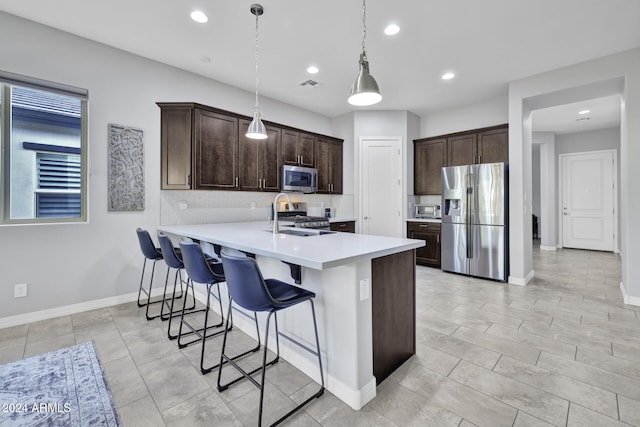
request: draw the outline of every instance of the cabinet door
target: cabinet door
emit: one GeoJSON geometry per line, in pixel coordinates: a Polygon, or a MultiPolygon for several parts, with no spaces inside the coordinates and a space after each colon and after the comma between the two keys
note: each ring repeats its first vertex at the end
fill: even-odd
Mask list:
{"type": "Polygon", "coordinates": [[[437,267],[441,266],[440,228],[440,224],[434,223],[425,223],[409,222],[407,234],[408,238],[424,240],[426,242],[426,246],[416,249],[416,262],[422,265],[437,267]]]}
{"type": "Polygon", "coordinates": [[[298,132],[290,130],[282,130],[282,162],[285,164],[298,165],[308,167],[314,167],[314,139],[313,135],[298,132]]]}
{"type": "Polygon", "coordinates": [[[318,193],[330,193],[330,186],[332,177],[331,174],[332,148],[329,140],[322,138],[316,138],[315,145],[315,156],[316,164],[315,166],[318,170],[318,193]]]}
{"type": "Polygon", "coordinates": [[[263,181],[262,186],[263,191],[280,191],[281,165],[281,130],[275,127],[267,126],[266,127],[268,138],[261,141],[263,148],[260,161],[260,168],[263,181]]]}
{"type": "Polygon", "coordinates": [[[342,194],[343,163],[342,160],[343,153],[342,142],[325,138],[316,137],[314,142],[315,148],[315,166],[318,170],[318,193],[322,193],[327,194],[331,193],[336,194],[342,194]]]}
{"type": "Polygon", "coordinates": [[[419,195],[440,195],[442,191],[441,168],[446,166],[446,137],[434,140],[414,142],[414,194],[419,195]]]}
{"type": "Polygon", "coordinates": [[[251,139],[246,137],[245,135],[250,123],[248,120],[241,119],[239,123],[239,186],[240,190],[251,191],[277,191],[279,187],[280,132],[279,128],[266,126],[268,138],[263,140],[251,139]]]}
{"type": "Polygon", "coordinates": [[[331,160],[330,164],[331,166],[330,170],[331,182],[331,192],[335,194],[343,194],[343,143],[339,141],[331,141],[331,160]]]}
{"type": "Polygon", "coordinates": [[[300,165],[307,167],[313,167],[315,163],[314,162],[314,138],[312,135],[300,133],[298,135],[297,151],[300,156],[300,165]]]}
{"type": "Polygon", "coordinates": [[[238,188],[238,118],[215,113],[204,110],[195,109],[195,139],[193,159],[195,180],[194,189],[224,189],[229,190],[238,188]]]}
{"type": "Polygon", "coordinates": [[[188,107],[165,108],[163,107],[161,111],[161,189],[190,189],[191,185],[192,123],[192,108],[188,107]]]}
{"type": "Polygon", "coordinates": [[[479,163],[490,163],[503,162],[508,163],[508,128],[497,129],[478,133],[478,149],[479,163]]]}
{"type": "Polygon", "coordinates": [[[476,152],[477,136],[476,132],[471,134],[466,134],[447,138],[447,148],[448,152],[447,161],[447,166],[456,166],[472,164],[476,163],[476,152]]]}
{"type": "Polygon", "coordinates": [[[299,161],[299,156],[297,146],[298,137],[298,133],[290,130],[282,130],[282,164],[298,165],[299,161]]]}

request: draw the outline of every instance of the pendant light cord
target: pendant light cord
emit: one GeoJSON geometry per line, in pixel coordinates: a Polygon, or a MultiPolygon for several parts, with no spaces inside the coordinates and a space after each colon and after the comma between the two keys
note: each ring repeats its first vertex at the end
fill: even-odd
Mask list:
{"type": "Polygon", "coordinates": [[[366,60],[365,44],[366,38],[366,0],[363,0],[362,11],[363,34],[362,43],[362,49],[363,59],[366,60]]]}
{"type": "Polygon", "coordinates": [[[255,70],[256,74],[255,95],[255,108],[257,109],[259,105],[258,100],[259,75],[258,72],[259,61],[258,46],[259,41],[258,22],[258,18],[260,14],[256,13],[256,26],[255,49],[255,70]]]}

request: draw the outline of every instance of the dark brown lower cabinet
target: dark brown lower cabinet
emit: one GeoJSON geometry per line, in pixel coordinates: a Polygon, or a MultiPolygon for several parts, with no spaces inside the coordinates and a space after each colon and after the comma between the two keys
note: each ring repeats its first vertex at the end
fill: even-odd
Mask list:
{"type": "Polygon", "coordinates": [[[416,260],[417,264],[440,268],[441,266],[441,246],[440,242],[441,234],[441,224],[432,222],[413,222],[409,221],[407,224],[407,237],[413,239],[420,239],[426,241],[426,246],[416,249],[416,260]]]}
{"type": "Polygon", "coordinates": [[[372,316],[373,348],[373,372],[378,385],[414,354],[416,345],[415,292],[415,250],[407,251],[378,258],[372,259],[372,316]]]}
{"type": "Polygon", "coordinates": [[[330,230],[335,231],[354,233],[355,233],[355,221],[344,221],[340,222],[334,222],[330,223],[330,230]]]}

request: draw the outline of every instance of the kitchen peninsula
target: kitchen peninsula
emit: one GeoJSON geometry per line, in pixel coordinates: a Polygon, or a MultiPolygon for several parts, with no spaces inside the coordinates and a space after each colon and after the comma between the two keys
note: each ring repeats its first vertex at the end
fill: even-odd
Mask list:
{"type": "MultiPolygon", "coordinates": [[[[415,353],[415,249],[424,246],[424,241],[418,240],[348,233],[336,233],[303,237],[285,234],[273,234],[268,222],[251,222],[161,226],[160,231],[253,253],[265,278],[273,277],[293,284],[288,263],[301,266],[301,286],[315,292],[319,334],[327,389],[354,409],[360,409],[376,395],[376,386],[415,353]]],[[[283,311],[279,316],[280,331],[311,348],[315,346],[308,307],[302,306],[283,311]]],[[[282,357],[318,382],[317,367],[309,354],[283,338],[280,343],[282,357]]],[[[255,326],[243,316],[234,316],[234,324],[255,338],[255,326]]]]}

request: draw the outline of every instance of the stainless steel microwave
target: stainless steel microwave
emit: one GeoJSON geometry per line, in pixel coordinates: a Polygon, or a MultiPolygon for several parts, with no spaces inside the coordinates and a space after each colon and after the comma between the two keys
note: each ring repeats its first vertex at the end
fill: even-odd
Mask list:
{"type": "Polygon", "coordinates": [[[305,193],[312,193],[317,192],[317,184],[318,171],[314,168],[286,165],[282,165],[281,187],[282,191],[295,191],[305,193]]]}

